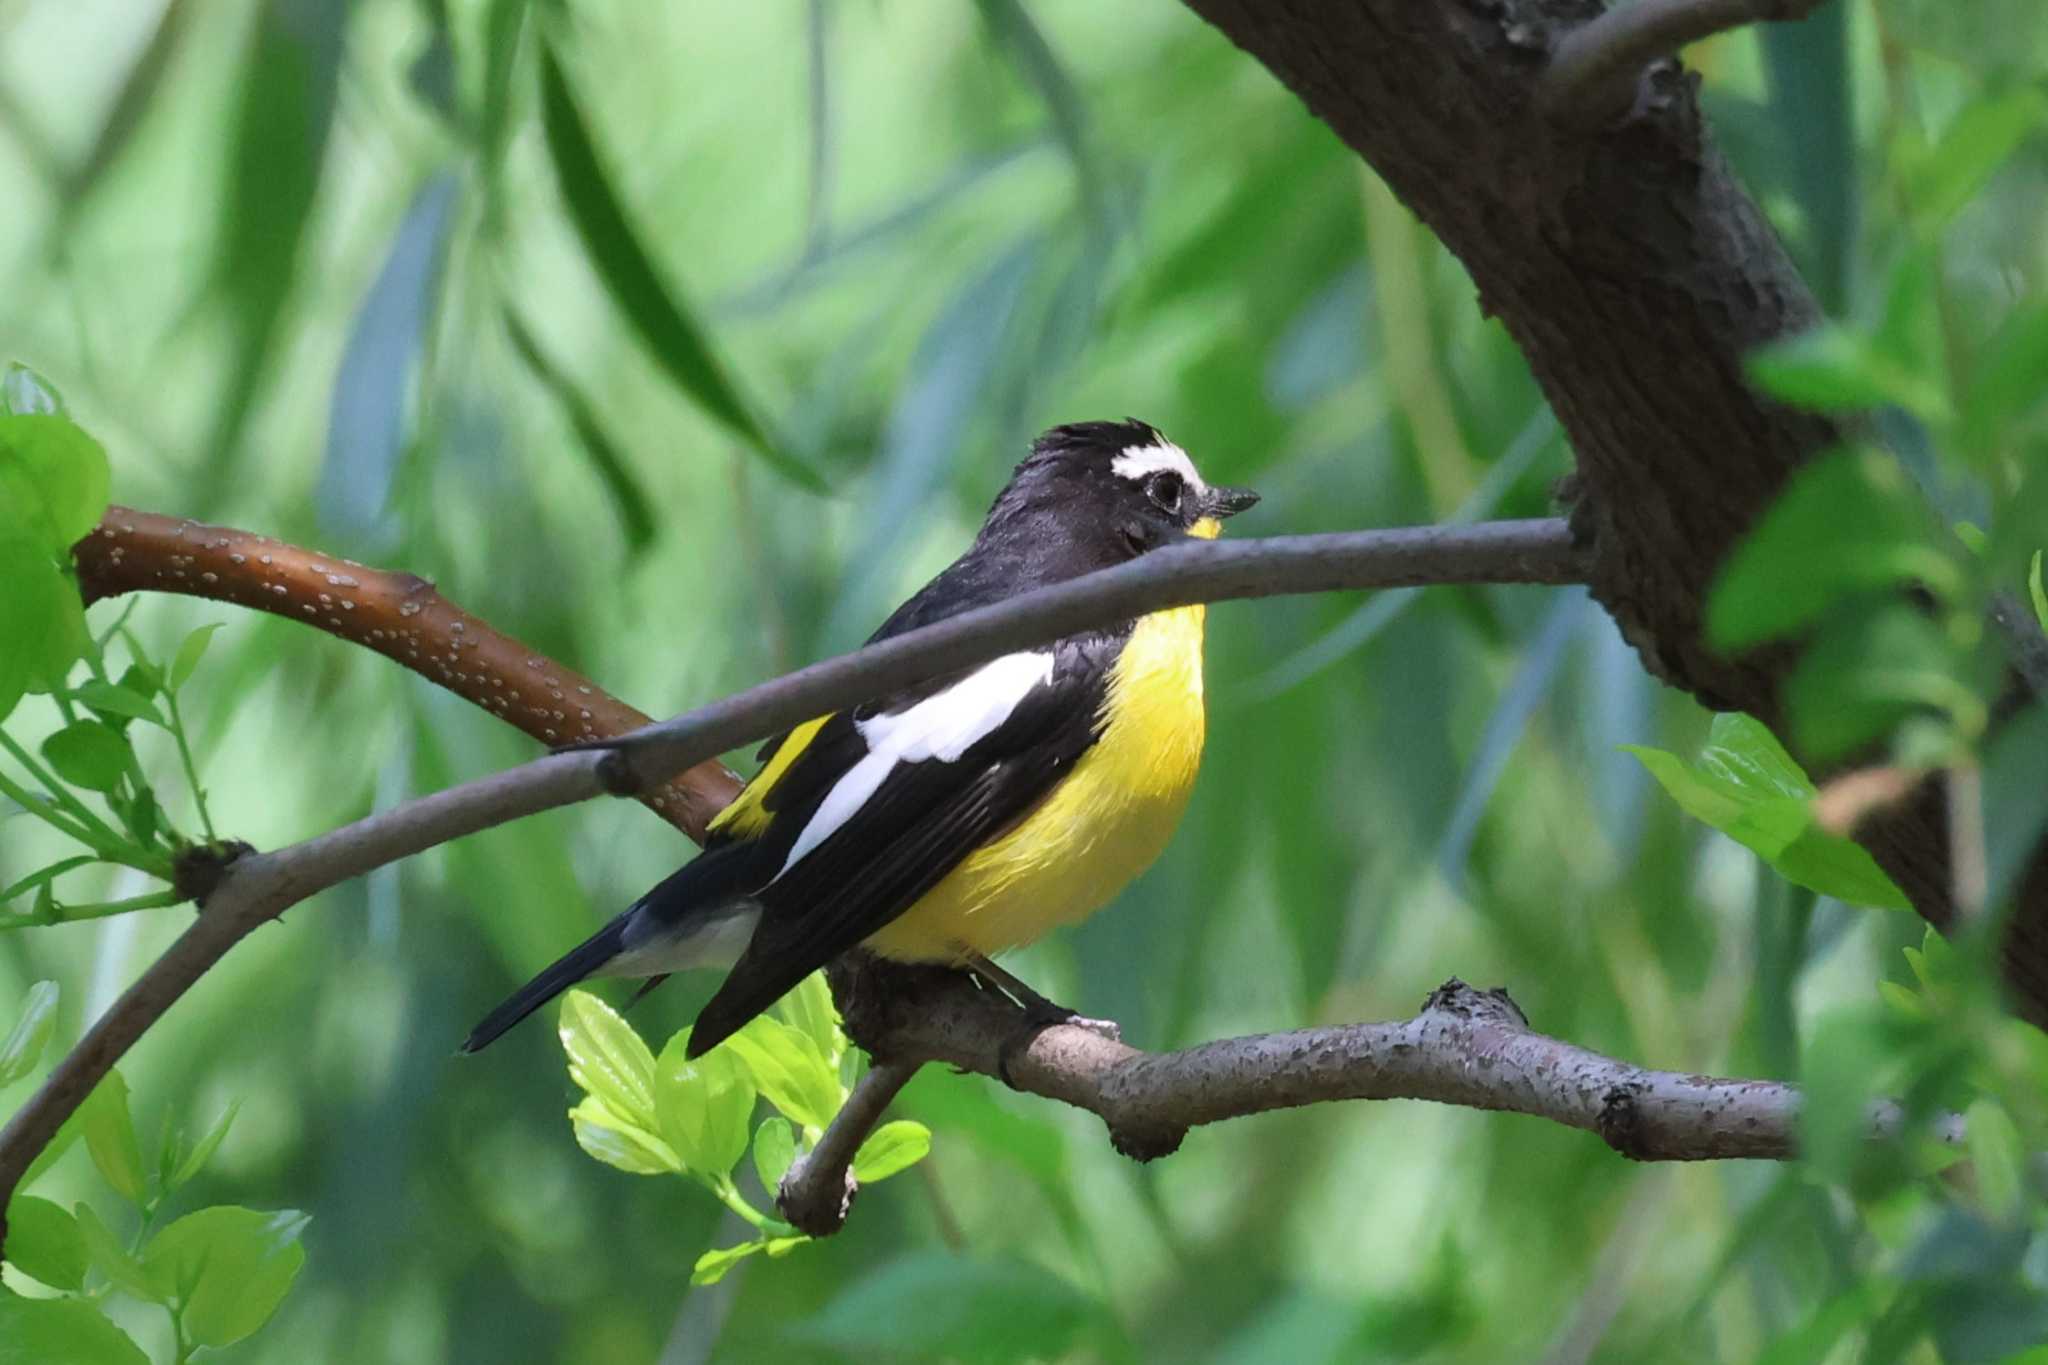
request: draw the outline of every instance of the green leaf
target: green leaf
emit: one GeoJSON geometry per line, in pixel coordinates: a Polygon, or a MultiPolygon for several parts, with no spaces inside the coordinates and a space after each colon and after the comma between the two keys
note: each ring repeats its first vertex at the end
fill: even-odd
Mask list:
{"type": "Polygon", "coordinates": [[[27,1299],[0,1287],[0,1365],[150,1365],[148,1356],[92,1303],[75,1298],[27,1299]]]}
{"type": "Polygon", "coordinates": [[[588,1093],[602,1101],[611,1112],[637,1128],[651,1132],[657,1130],[654,1085],[654,1057],[640,1037],[620,1015],[591,993],[574,989],[564,996],[558,1031],[568,1059],[571,1078],[588,1093]]]}
{"type": "Polygon", "coordinates": [[[82,1203],[74,1206],[73,1212],[92,1267],[121,1289],[147,1301],[160,1301],[155,1287],[137,1260],[127,1252],[123,1244],[105,1225],[89,1205],[82,1203]]]}
{"type": "Polygon", "coordinates": [[[2026,1146],[2012,1116],[1997,1101],[1983,1096],[1969,1106],[1965,1115],[1965,1141],[1975,1174],[1977,1192],[1987,1213],[2002,1221],[2017,1213],[2026,1191],[2026,1146]]]}
{"type": "Polygon", "coordinates": [[[1799,471],[1751,534],[1733,551],[1709,597],[1707,623],[1710,641],[1723,651],[1746,648],[1801,629],[1848,594],[1916,582],[1943,599],[1955,599],[1967,584],[1963,567],[1933,543],[1925,505],[1895,461],[1874,451],[1843,451],[1820,459],[1799,471]]]}
{"type": "Polygon", "coordinates": [[[0,415],[0,514],[55,556],[66,557],[72,545],[95,528],[107,508],[110,494],[110,468],[105,453],[96,441],[66,417],[52,414],[0,415]]]}
{"type": "Polygon", "coordinates": [[[1789,881],[1849,903],[1910,910],[1910,902],[1861,846],[1814,824],[1815,789],[1805,772],[1763,724],[1740,712],[1717,715],[1698,760],[1692,764],[1666,751],[1640,746],[1622,746],[1637,757],[1682,809],[1754,851],[1789,881]]]}
{"type": "Polygon", "coordinates": [[[732,1053],[716,1049],[693,1061],[685,1056],[689,1034],[687,1029],[676,1034],[665,1047],[656,1064],[655,1103],[660,1132],[689,1172],[721,1177],[727,1175],[748,1149],[748,1125],[755,1102],[755,1089],[743,1065],[732,1053]]]}
{"type": "Polygon", "coordinates": [[[1925,234],[1937,232],[1978,195],[1987,182],[2037,128],[2048,122],[2048,98],[2028,85],[1981,95],[1955,116],[1936,144],[1923,152],[1904,179],[1916,226],[1925,234]]]}
{"type": "Polygon", "coordinates": [[[132,1203],[142,1204],[147,1192],[143,1162],[130,1110],[128,1086],[118,1071],[110,1071],[80,1107],[81,1130],[94,1164],[108,1184],[132,1203]]]}
{"type": "Polygon", "coordinates": [[[175,653],[168,675],[168,687],[175,692],[192,676],[212,640],[213,636],[225,623],[213,622],[196,627],[184,637],[175,653]]]}
{"type": "Polygon", "coordinates": [[[1792,731],[1802,751],[1822,760],[1840,757],[1893,731],[1909,714],[1924,708],[1944,713],[1965,737],[1980,733],[1986,719],[1986,704],[1968,680],[1969,661],[1925,614],[1899,601],[1836,615],[1802,656],[1785,688],[1792,731]]]}
{"type": "Polygon", "coordinates": [[[106,718],[139,719],[162,725],[163,720],[153,702],[146,696],[122,685],[92,679],[69,692],[70,696],[106,718]]]}
{"type": "Polygon", "coordinates": [[[595,1095],[587,1097],[568,1113],[577,1143],[592,1158],[631,1174],[680,1174],[685,1169],[681,1159],[661,1137],[619,1115],[595,1095]]]}
{"type": "Polygon", "coordinates": [[[75,585],[62,571],[47,549],[25,534],[12,531],[0,520],[0,582],[8,586],[0,595],[0,639],[9,642],[9,648],[0,649],[0,719],[4,719],[26,691],[60,688],[72,664],[84,653],[90,638],[86,628],[83,604],[75,585]]]}
{"type": "Polygon", "coordinates": [[[135,844],[145,848],[154,846],[161,823],[161,813],[152,790],[145,786],[137,790],[131,799],[124,801],[117,796],[110,795],[109,800],[135,844]]]}
{"type": "Polygon", "coordinates": [[[1909,1021],[1924,1021],[1932,1018],[1925,1000],[1908,987],[1896,981],[1882,980],[1877,983],[1879,997],[1903,1019],[1909,1021]]]}
{"type": "Polygon", "coordinates": [[[853,1162],[853,1174],[861,1184],[872,1184],[909,1168],[928,1155],[931,1145],[931,1131],[920,1123],[909,1120],[897,1120],[881,1125],[860,1146],[853,1162]]]}
{"type": "Polygon", "coordinates": [[[823,1129],[833,1117],[846,1097],[835,1070],[810,1036],[771,1016],[759,1015],[724,1043],[744,1060],[761,1095],[792,1120],[810,1129],[823,1129]]]}
{"type": "Polygon", "coordinates": [[[257,1331],[275,1312],[304,1264],[305,1253],[299,1239],[310,1218],[297,1210],[262,1212],[234,1205],[200,1209],[173,1222],[150,1241],[143,1254],[143,1269],[161,1298],[181,1305],[181,1322],[188,1339],[196,1345],[218,1347],[238,1341],[257,1331]]]}
{"type": "Polygon", "coordinates": [[[708,1285],[717,1283],[737,1265],[750,1256],[767,1248],[766,1238],[725,1248],[706,1251],[696,1260],[690,1279],[691,1285],[708,1285]]]}
{"type": "Polygon", "coordinates": [[[617,305],[673,381],[706,412],[755,448],[776,470],[814,492],[827,491],[822,477],[768,437],[729,379],[702,326],[662,275],[631,225],[603,167],[584,112],[579,108],[552,42],[541,50],[543,122],[546,141],[569,212],[589,262],[617,305]]]}
{"type": "Polygon", "coordinates": [[[1807,1365],[1831,1359],[1831,1353],[1844,1334],[1881,1312],[1885,1304],[1884,1285],[1873,1279],[1816,1306],[1798,1326],[1776,1339],[1756,1365],[1807,1365]]]}
{"type": "Polygon", "coordinates": [[[243,1102],[238,1098],[229,1104],[202,1138],[174,1169],[167,1183],[167,1192],[183,1185],[197,1174],[214,1155],[233,1123],[243,1102]]]}
{"type": "Polygon", "coordinates": [[[1852,411],[1875,407],[1892,401],[1893,394],[1885,365],[1860,335],[1836,324],[1825,324],[1757,350],[1748,357],[1747,366],[1752,377],[1773,396],[1801,407],[1822,411],[1852,411]]]}
{"type": "Polygon", "coordinates": [[[505,308],[506,329],[515,349],[532,373],[550,390],[576,434],[581,452],[587,457],[617,512],[630,552],[637,555],[652,543],[658,530],[653,501],[624,453],[617,448],[601,419],[598,407],[569,375],[555,365],[514,307],[505,308]]]}
{"type": "Polygon", "coordinates": [[[753,1159],[756,1173],[763,1188],[772,1199],[778,1192],[781,1182],[795,1159],[796,1147],[794,1130],[788,1120],[779,1116],[771,1116],[763,1121],[756,1131],[753,1142],[753,1159]]]}
{"type": "Polygon", "coordinates": [[[336,4],[256,6],[236,68],[221,77],[230,101],[224,151],[216,151],[221,189],[208,197],[218,217],[211,234],[212,257],[205,284],[207,301],[221,308],[232,326],[225,390],[212,400],[213,421],[200,446],[210,452],[211,477],[217,481],[241,453],[241,437],[263,378],[271,371],[315,203],[334,117],[339,76],[346,44],[348,6],[336,4]]]}
{"type": "Polygon", "coordinates": [[[50,735],[41,746],[42,755],[59,777],[73,785],[104,793],[113,791],[135,763],[133,751],[126,737],[103,721],[89,720],[74,723],[50,735]]]}
{"type": "Polygon", "coordinates": [[[181,3],[165,5],[149,41],[130,66],[118,94],[101,123],[90,149],[65,178],[63,189],[64,201],[52,235],[57,241],[68,241],[76,230],[77,218],[102,181],[105,172],[118,161],[153,104],[180,38],[195,7],[181,3]]]}
{"type": "Polygon", "coordinates": [[[773,1012],[816,1044],[821,1055],[830,1061],[844,1052],[846,1044],[839,1017],[823,972],[819,970],[806,977],[777,1003],[773,1012]]]}
{"type": "Polygon", "coordinates": [[[7,1205],[7,1230],[4,1259],[25,1274],[53,1288],[74,1291],[81,1289],[88,1262],[86,1247],[76,1219],[61,1206],[34,1196],[18,1195],[7,1205]]]}
{"type": "Polygon", "coordinates": [[[1061,1358],[1099,1309],[1096,1301],[1040,1267],[1013,1258],[976,1258],[929,1250],[905,1256],[852,1284],[794,1332],[803,1339],[863,1359],[912,1357],[987,1362],[1061,1358]]]}
{"type": "Polygon", "coordinates": [[[54,1030],[60,993],[55,981],[44,980],[33,984],[24,1000],[21,1015],[4,1041],[0,1041],[0,1088],[26,1077],[35,1067],[54,1030]]]}
{"type": "Polygon", "coordinates": [[[1963,403],[1964,439],[1980,459],[1996,452],[1998,440],[2048,402],[2048,386],[2041,383],[2041,376],[2048,371],[2048,305],[2037,304],[2015,308],[1983,350],[1971,374],[1963,403]]]}
{"type": "Polygon", "coordinates": [[[1801,1148],[1804,1161],[1824,1178],[1844,1182],[1852,1175],[1857,1157],[1866,1144],[1869,1104],[1883,1082],[1895,1049],[1878,1006],[1844,1006],[1824,1015],[1813,1030],[1801,1066],[1806,1095],[1800,1112],[1801,1148]]]}

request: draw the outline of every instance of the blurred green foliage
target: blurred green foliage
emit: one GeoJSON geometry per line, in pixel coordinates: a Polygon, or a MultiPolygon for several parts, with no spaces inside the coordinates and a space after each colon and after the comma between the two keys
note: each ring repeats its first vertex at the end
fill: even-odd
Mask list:
{"type": "MultiPolygon", "coordinates": [[[[2048,1341],[2042,1036],[1996,1009],[1995,913],[2044,818],[2038,710],[1986,739],[1994,644],[1977,629],[1989,590],[2020,591],[2048,533],[2048,137],[2043,128],[2048,19],[2036,0],[1836,0],[1815,24],[1731,34],[1693,50],[1715,129],[1830,308],[1831,325],[1754,362],[1788,402],[1878,408],[1873,440],[1813,468],[1732,567],[1711,616],[1727,641],[1819,632],[1793,721],[1804,741],[1981,772],[1986,913],[1949,945],[1882,904],[1889,888],[1814,830],[1804,774],[1649,680],[1582,591],[1501,588],[1273,601],[1210,613],[1211,752],[1173,849],[1111,912],[1017,956],[1020,973],[1150,1048],[1319,1021],[1404,1015],[1446,975],[1505,983],[1541,1029],[1653,1065],[1799,1078],[1812,1088],[1803,1163],[1648,1169],[1535,1120],[1413,1106],[1327,1106],[1199,1130],[1171,1160],[1134,1167],[1087,1117],[928,1068],[896,1106],[933,1135],[918,1170],[866,1193],[842,1235],[785,1257],[735,1256],[690,1284],[708,1248],[776,1248],[749,1220],[827,1102],[757,1066],[685,1077],[646,1044],[651,1116],[571,1079],[538,1025],[469,1060],[450,1055],[469,1021],[689,852],[641,811],[599,804],[482,835],[336,889],[240,946],[124,1063],[12,1213],[0,1348],[99,1359],[390,1360],[1997,1360],[2048,1341]],[[587,1159],[592,1100],[706,1177],[633,1179],[587,1159]],[[1861,1142],[1864,1103],[1967,1114],[1964,1148],[1861,1142]],[[712,1128],[660,1099],[665,1076],[735,1112],[757,1090],[787,1117],[712,1128]],[[1934,608],[1910,619],[1875,604],[1910,579],[1934,608]],[[216,1254],[251,1291],[226,1302],[205,1274],[216,1254]],[[143,1145],[134,1115],[203,1137],[143,1145]]],[[[383,661],[290,623],[172,597],[75,610],[61,555],[106,499],[250,528],[405,569],[652,712],[672,711],[852,643],[963,545],[1031,433],[1058,420],[1137,413],[1176,435],[1211,475],[1267,494],[1247,534],[1543,513],[1567,460],[1525,367],[1456,264],[1272,78],[1183,10],[1069,0],[676,7],[482,0],[287,0],[142,4],[0,5],[0,336],[54,386],[10,375],[0,435],[0,640],[0,707],[8,708],[0,882],[24,932],[0,935],[0,1109],[174,936],[188,911],[81,914],[149,902],[192,824],[269,848],[532,753],[525,740],[383,661]]],[[[710,983],[678,980],[634,1012],[650,1039],[687,1021],[710,983]]]]}

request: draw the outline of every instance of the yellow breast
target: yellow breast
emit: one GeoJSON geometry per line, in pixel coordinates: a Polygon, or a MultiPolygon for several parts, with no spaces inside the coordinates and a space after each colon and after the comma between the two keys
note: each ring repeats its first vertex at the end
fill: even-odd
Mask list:
{"type": "Polygon", "coordinates": [[[910,961],[957,960],[963,947],[987,956],[1029,942],[1053,927],[1078,921],[1103,906],[1159,856],[1181,817],[1199,765],[1205,734],[1202,670],[1203,607],[1194,605],[1141,617],[1112,670],[1103,707],[1104,733],[1046,799],[1009,832],[974,852],[905,913],[865,941],[867,946],[887,957],[910,961]]]}

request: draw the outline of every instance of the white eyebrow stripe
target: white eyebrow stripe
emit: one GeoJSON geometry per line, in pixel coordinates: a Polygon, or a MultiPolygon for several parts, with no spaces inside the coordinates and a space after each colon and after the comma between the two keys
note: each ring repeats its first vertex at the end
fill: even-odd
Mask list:
{"type": "Polygon", "coordinates": [[[1156,472],[1171,471],[1179,474],[1189,487],[1198,492],[1207,492],[1209,487],[1196,470],[1184,450],[1176,445],[1163,441],[1156,444],[1127,447],[1113,458],[1111,466],[1114,474],[1137,482],[1156,472]]]}
{"type": "Polygon", "coordinates": [[[835,784],[793,843],[778,878],[854,816],[873,797],[899,763],[931,761],[957,762],[972,746],[999,728],[1033,689],[1050,683],[1054,665],[1052,650],[1018,652],[997,658],[949,687],[894,715],[878,715],[855,723],[869,750],[835,784]]]}

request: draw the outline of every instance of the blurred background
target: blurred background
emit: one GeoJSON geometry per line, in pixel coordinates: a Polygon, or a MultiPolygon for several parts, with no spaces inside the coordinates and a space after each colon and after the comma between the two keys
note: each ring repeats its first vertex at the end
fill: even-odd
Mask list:
{"type": "MultiPolygon", "coordinates": [[[[1210,478],[1263,491],[1245,536],[1545,513],[1570,457],[1521,360],[1456,263],[1268,73],[1175,3],[524,4],[509,0],[281,0],[271,4],[0,0],[0,343],[52,380],[113,456],[117,502],[256,530],[433,579],[448,597],[661,715],[858,643],[894,603],[959,552],[1034,432],[1058,421],[1135,414],[1184,443],[1210,478]],[[633,318],[633,244],[591,230],[610,203],[673,300],[666,355],[633,318]],[[580,178],[545,128],[543,48],[596,147],[580,178]]],[[[1329,1106],[1197,1130],[1174,1157],[1142,1168],[1113,1154],[1094,1118],[929,1069],[898,1105],[934,1129],[932,1159],[863,1198],[843,1235],[692,1290],[695,1256],[735,1231],[699,1188],[598,1166],[571,1139],[561,1049],[539,1020],[474,1059],[453,1050],[484,1009],[691,852],[647,811],[607,801],[478,836],[325,894],[239,947],[124,1063],[145,1133],[243,1106],[197,1197],[310,1211],[307,1269],[275,1322],[222,1360],[666,1362],[907,1358],[1134,1360],[1752,1360],[1882,1263],[1901,1230],[1792,1166],[1633,1166],[1590,1137],[1526,1119],[1407,1104],[1329,1106]]],[[[1619,744],[1696,750],[1708,715],[1650,680],[1583,592],[1514,586],[1222,605],[1210,614],[1211,745],[1192,811],[1165,859],[1110,911],[1011,960],[1025,979],[1153,1049],[1239,1032],[1407,1015],[1448,975],[1509,988],[1538,1028],[1615,1055],[1675,1069],[1791,1077],[1813,1019],[1900,973],[1919,920],[1814,900],[1677,811],[1619,744]]],[[[2040,79],[2048,20],[2034,0],[1964,7],[1889,0],[1697,49],[1714,126],[1831,311],[1864,308],[1901,238],[1890,198],[1903,155],[1989,79],[2040,79]]],[[[170,597],[143,602],[131,625],[165,649],[199,621],[226,622],[186,704],[220,827],[268,848],[533,754],[530,741],[379,658],[288,622],[170,597]]],[[[187,910],[0,936],[0,1015],[37,978],[63,981],[67,1039],[170,940],[187,910]]],[[[1956,220],[1944,268],[1963,300],[2041,293],[2047,149],[2038,131],[1956,220]]],[[[656,1042],[688,1020],[713,983],[677,980],[631,1016],[656,1042]]],[[[0,883],[45,852],[19,819],[0,826],[0,883]]],[[[75,1156],[48,1181],[67,1200],[95,1188],[75,1156]]]]}

